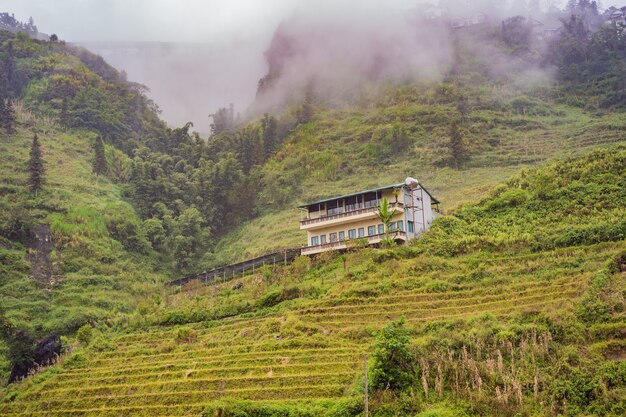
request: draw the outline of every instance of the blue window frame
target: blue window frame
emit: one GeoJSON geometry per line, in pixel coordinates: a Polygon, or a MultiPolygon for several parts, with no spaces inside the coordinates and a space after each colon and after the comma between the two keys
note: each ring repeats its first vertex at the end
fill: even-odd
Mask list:
{"type": "Polygon", "coordinates": [[[384,228],[384,224],[379,224],[378,227],[378,233],[379,235],[383,235],[385,232],[384,228]]]}
{"type": "Polygon", "coordinates": [[[408,221],[407,224],[408,232],[410,233],[414,233],[414,223],[412,221],[408,221]]]}
{"type": "Polygon", "coordinates": [[[339,234],[339,241],[344,241],[345,239],[345,231],[340,231],[339,234]]]}
{"type": "Polygon", "coordinates": [[[402,221],[398,221],[397,224],[397,229],[401,231],[404,231],[404,222],[402,221]]]}
{"type": "Polygon", "coordinates": [[[348,238],[351,239],[355,239],[356,237],[356,229],[350,229],[348,232],[348,238]]]}
{"type": "Polygon", "coordinates": [[[331,233],[330,234],[330,240],[331,244],[333,242],[337,242],[337,233],[335,232],[331,233]]]}
{"type": "Polygon", "coordinates": [[[389,223],[389,232],[392,232],[396,230],[396,224],[397,226],[396,222],[393,222],[389,223]]]}
{"type": "Polygon", "coordinates": [[[326,235],[321,235],[320,238],[320,242],[322,245],[327,243],[326,235]]]}
{"type": "Polygon", "coordinates": [[[358,231],[358,237],[361,238],[365,237],[365,229],[363,228],[359,228],[358,231]]]}
{"type": "Polygon", "coordinates": [[[318,246],[319,244],[319,238],[317,236],[313,236],[312,238],[311,236],[311,246],[318,246]]]}
{"type": "Polygon", "coordinates": [[[368,226],[368,236],[373,236],[377,234],[376,231],[376,226],[368,226]]]}

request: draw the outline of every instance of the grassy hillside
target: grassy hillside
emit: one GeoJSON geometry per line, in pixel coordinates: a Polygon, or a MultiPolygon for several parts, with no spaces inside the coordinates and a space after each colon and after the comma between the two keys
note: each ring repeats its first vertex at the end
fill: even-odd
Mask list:
{"type": "Polygon", "coordinates": [[[491,86],[489,90],[476,91],[450,86],[452,97],[442,95],[443,84],[429,88],[410,86],[392,89],[370,107],[347,110],[318,110],[312,122],[298,128],[290,135],[274,158],[263,165],[252,175],[258,177],[262,187],[257,202],[260,215],[233,230],[216,245],[214,263],[230,263],[280,248],[306,244],[306,234],[299,230],[300,214],[296,205],[322,198],[399,182],[409,175],[417,178],[442,201],[444,210],[452,210],[464,201],[474,201],[486,195],[492,187],[522,169],[549,160],[583,153],[591,149],[626,140],[626,122],[623,113],[590,113],[577,108],[556,104],[547,99],[530,97],[520,90],[491,86]],[[471,96],[466,105],[470,109],[461,122],[461,131],[468,155],[464,164],[457,170],[451,166],[448,146],[450,121],[459,119],[457,98],[471,96]],[[398,123],[404,128],[408,143],[405,149],[393,153],[389,137],[398,123]]]}
{"type": "MultiPolygon", "coordinates": [[[[107,323],[111,326],[122,325],[133,313],[137,304],[158,294],[162,277],[153,273],[154,257],[150,246],[138,230],[140,222],[132,207],[122,199],[122,188],[108,179],[92,174],[93,142],[96,134],[86,131],[66,131],[49,119],[37,117],[17,103],[19,126],[15,135],[2,135],[0,146],[0,228],[0,295],[3,313],[16,327],[28,329],[37,339],[51,333],[70,334],[86,323],[107,323]],[[28,190],[26,168],[30,146],[35,132],[40,136],[46,172],[44,189],[36,196],[28,190]],[[45,234],[36,239],[34,232],[43,225],[49,225],[52,248],[41,248],[45,234]]],[[[2,360],[0,377],[6,381],[10,365],[2,360]]]]}
{"type": "Polygon", "coordinates": [[[402,317],[410,337],[411,381],[406,390],[373,390],[369,401],[374,416],[457,416],[622,415],[626,410],[626,346],[624,342],[626,301],[626,148],[614,147],[518,174],[489,193],[478,203],[468,204],[438,219],[424,238],[410,246],[391,249],[364,249],[341,255],[332,252],[313,260],[301,258],[288,267],[264,268],[253,275],[206,287],[194,284],[143,310],[145,323],[161,324],[142,331],[118,334],[80,347],[60,365],[6,391],[0,410],[6,415],[125,415],[288,416],[362,416],[364,353],[372,353],[381,343],[380,330],[402,317]]]}
{"type": "Polygon", "coordinates": [[[0,317],[3,343],[0,347],[0,379],[7,380],[11,362],[32,364],[36,343],[46,337],[61,336],[65,351],[72,350],[68,339],[62,338],[72,335],[82,326],[104,328],[122,326],[131,318],[143,300],[158,298],[162,276],[154,273],[158,256],[148,240],[140,218],[131,204],[124,197],[132,165],[131,159],[116,147],[128,152],[140,143],[147,145],[166,132],[165,126],[158,118],[152,103],[143,95],[143,87],[124,81],[116,70],[88,51],[56,41],[45,42],[32,39],[25,34],[0,31],[0,94],[2,117],[0,136],[0,317]],[[27,165],[34,135],[39,135],[45,172],[43,188],[36,192],[29,187],[27,165]],[[95,138],[99,136],[105,138],[108,167],[104,175],[96,176],[92,170],[95,138]]]}

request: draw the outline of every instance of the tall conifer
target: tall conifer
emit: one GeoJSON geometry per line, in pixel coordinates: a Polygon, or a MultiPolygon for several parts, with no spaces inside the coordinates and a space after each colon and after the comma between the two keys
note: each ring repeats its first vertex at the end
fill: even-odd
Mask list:
{"type": "Polygon", "coordinates": [[[37,134],[35,134],[32,143],[30,153],[30,158],[28,164],[28,168],[30,176],[29,179],[29,184],[31,191],[36,194],[42,187],[44,179],[44,169],[41,149],[39,141],[37,134]]]}
{"type": "Polygon", "coordinates": [[[10,100],[6,98],[5,94],[0,93],[0,129],[3,129],[6,133],[11,134],[16,132],[15,127],[15,123],[16,119],[14,110],[12,104],[10,100]]]}

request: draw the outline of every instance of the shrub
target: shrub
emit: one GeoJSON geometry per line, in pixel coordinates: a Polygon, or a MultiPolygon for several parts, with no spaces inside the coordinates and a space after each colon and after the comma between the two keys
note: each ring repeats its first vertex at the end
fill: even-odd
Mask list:
{"type": "Polygon", "coordinates": [[[99,352],[112,351],[117,347],[113,343],[102,335],[98,335],[100,336],[95,337],[91,343],[90,349],[94,351],[99,352]]]}
{"type": "Polygon", "coordinates": [[[397,322],[393,322],[385,326],[379,333],[372,357],[372,362],[370,370],[371,375],[372,387],[376,389],[383,389],[402,390],[410,386],[414,380],[415,376],[415,370],[414,368],[415,358],[409,347],[409,333],[406,327],[404,317],[397,322]]]}
{"type": "Polygon", "coordinates": [[[147,239],[141,223],[133,211],[128,205],[119,204],[110,206],[105,209],[105,220],[106,228],[111,237],[120,242],[128,250],[140,253],[146,253],[151,244],[147,239]]]}
{"type": "Polygon", "coordinates": [[[85,354],[81,351],[72,354],[63,364],[63,368],[68,370],[82,367],[87,361],[85,354]]]}
{"type": "Polygon", "coordinates": [[[189,343],[193,342],[197,339],[198,335],[197,331],[189,327],[179,327],[174,334],[174,338],[175,342],[180,343],[189,343]]]}
{"type": "Polygon", "coordinates": [[[85,324],[78,329],[77,334],[77,338],[81,345],[86,346],[91,342],[93,335],[93,330],[90,324],[85,324]]]}

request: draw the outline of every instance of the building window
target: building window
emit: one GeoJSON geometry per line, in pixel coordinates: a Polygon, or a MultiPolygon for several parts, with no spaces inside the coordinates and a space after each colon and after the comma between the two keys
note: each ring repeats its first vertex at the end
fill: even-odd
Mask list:
{"type": "Polygon", "coordinates": [[[368,236],[372,236],[376,235],[376,226],[368,226],[368,236]]]}
{"type": "Polygon", "coordinates": [[[384,224],[379,224],[378,227],[378,233],[379,235],[383,235],[385,232],[384,228],[384,224]]]}
{"type": "Polygon", "coordinates": [[[316,236],[312,237],[311,238],[311,246],[318,246],[319,244],[319,238],[316,236]]]}
{"type": "Polygon", "coordinates": [[[404,231],[404,223],[403,221],[399,221],[398,220],[397,225],[398,230],[403,231],[404,231]]]}
{"type": "Polygon", "coordinates": [[[320,242],[322,245],[327,243],[326,236],[327,235],[321,235],[320,238],[320,242]]]}
{"type": "Polygon", "coordinates": [[[344,241],[345,239],[345,233],[344,231],[340,231],[339,234],[339,241],[344,241]]]}
{"type": "Polygon", "coordinates": [[[361,238],[365,237],[365,229],[363,228],[359,228],[358,231],[358,237],[361,238]]]}
{"type": "Polygon", "coordinates": [[[357,210],[361,209],[363,205],[362,206],[361,195],[357,196],[349,197],[345,199],[345,203],[346,211],[348,212],[357,210]]]}
{"type": "Polygon", "coordinates": [[[331,244],[333,242],[337,242],[337,234],[335,231],[334,233],[330,233],[330,240],[331,244]]]}
{"type": "Polygon", "coordinates": [[[355,239],[356,237],[356,229],[350,229],[348,232],[348,238],[351,239],[355,239]]]}
{"type": "Polygon", "coordinates": [[[328,215],[338,214],[343,212],[343,200],[335,200],[327,203],[328,215]]]}
{"type": "Polygon", "coordinates": [[[376,192],[369,192],[371,193],[366,193],[364,196],[364,207],[366,208],[377,207],[378,205],[378,196],[376,192]]]}
{"type": "Polygon", "coordinates": [[[389,232],[394,232],[396,229],[396,222],[393,222],[389,223],[389,232]]]}
{"type": "Polygon", "coordinates": [[[410,233],[414,233],[414,223],[412,221],[408,221],[407,224],[409,234],[410,233]]]}

